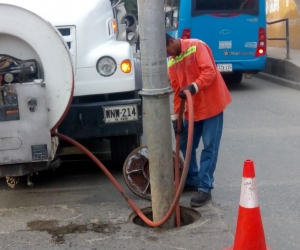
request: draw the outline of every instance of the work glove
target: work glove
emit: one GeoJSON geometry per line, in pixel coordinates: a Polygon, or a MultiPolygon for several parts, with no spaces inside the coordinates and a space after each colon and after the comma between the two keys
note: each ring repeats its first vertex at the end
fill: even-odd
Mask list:
{"type": "Polygon", "coordinates": [[[187,98],[184,92],[184,90],[188,90],[191,94],[192,95],[193,95],[198,92],[199,88],[197,84],[195,83],[193,83],[191,84],[186,87],[181,89],[178,95],[179,95],[180,98],[186,100],[187,98]]]}
{"type": "Polygon", "coordinates": [[[177,127],[178,119],[178,114],[173,114],[175,115],[171,115],[172,122],[175,135],[179,134],[180,136],[184,131],[183,120],[181,120],[181,126],[180,131],[177,127]]]}

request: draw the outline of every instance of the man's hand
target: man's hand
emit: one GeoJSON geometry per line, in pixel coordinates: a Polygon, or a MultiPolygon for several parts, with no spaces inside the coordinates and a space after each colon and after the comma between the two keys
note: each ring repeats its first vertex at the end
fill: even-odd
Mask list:
{"type": "Polygon", "coordinates": [[[181,126],[180,131],[177,127],[177,124],[178,120],[174,120],[172,121],[173,125],[173,128],[176,136],[177,134],[181,135],[184,131],[183,121],[181,119],[181,126]]]}
{"type": "Polygon", "coordinates": [[[193,95],[198,92],[199,89],[197,84],[195,83],[193,83],[191,84],[186,87],[181,89],[178,95],[179,95],[180,98],[186,100],[187,98],[184,92],[186,90],[188,90],[191,94],[192,95],[193,95]]]}

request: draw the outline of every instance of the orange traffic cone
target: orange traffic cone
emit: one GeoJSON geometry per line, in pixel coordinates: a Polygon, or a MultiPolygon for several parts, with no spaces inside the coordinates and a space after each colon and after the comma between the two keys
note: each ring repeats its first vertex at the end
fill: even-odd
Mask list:
{"type": "Polygon", "coordinates": [[[242,183],[241,189],[240,200],[235,239],[233,248],[223,250],[270,250],[266,245],[266,243],[262,221],[259,207],[258,202],[257,190],[255,176],[254,164],[252,160],[245,160],[244,165],[242,183]]]}

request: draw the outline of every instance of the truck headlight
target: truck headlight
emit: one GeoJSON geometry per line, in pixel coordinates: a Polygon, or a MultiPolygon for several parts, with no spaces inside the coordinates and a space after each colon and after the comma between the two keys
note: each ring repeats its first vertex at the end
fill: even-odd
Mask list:
{"type": "Polygon", "coordinates": [[[98,61],[96,67],[99,74],[105,77],[108,77],[114,74],[117,68],[117,65],[114,59],[108,56],[103,56],[105,57],[101,57],[98,61]]]}

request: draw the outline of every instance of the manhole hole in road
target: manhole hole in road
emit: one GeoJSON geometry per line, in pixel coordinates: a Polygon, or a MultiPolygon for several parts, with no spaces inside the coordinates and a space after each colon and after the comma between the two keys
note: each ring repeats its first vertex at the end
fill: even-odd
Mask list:
{"type": "MultiPolygon", "coordinates": [[[[201,217],[201,213],[193,209],[185,207],[180,207],[181,226],[186,226],[194,223],[198,221],[201,217]]],[[[146,227],[150,227],[134,212],[129,216],[129,220],[135,224],[139,226],[146,227]]],[[[153,220],[153,214],[152,209],[151,207],[147,207],[143,209],[141,209],[141,210],[146,217],[151,220],[153,220]]]]}

